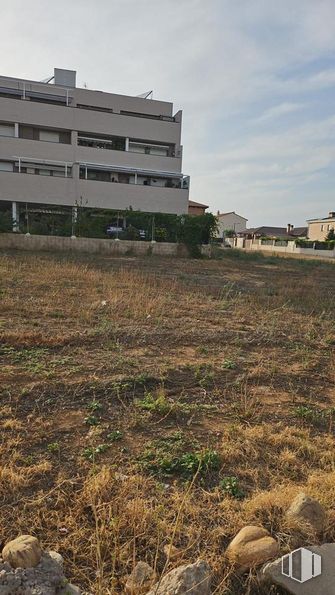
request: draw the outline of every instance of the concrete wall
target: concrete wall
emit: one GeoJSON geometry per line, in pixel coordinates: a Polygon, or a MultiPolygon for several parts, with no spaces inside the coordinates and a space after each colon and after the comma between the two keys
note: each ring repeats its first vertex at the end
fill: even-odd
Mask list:
{"type": "MultiPolygon", "coordinates": [[[[171,243],[154,243],[142,241],[130,241],[124,240],[120,241],[89,238],[78,238],[72,239],[68,237],[33,235],[29,236],[17,234],[0,233],[0,250],[8,250],[15,249],[27,251],[39,251],[79,253],[101,254],[113,256],[130,254],[135,255],[158,255],[163,256],[188,257],[188,251],[185,245],[171,243]]],[[[211,246],[202,246],[202,255],[211,256],[211,246]]]]}
{"type": "Polygon", "coordinates": [[[257,251],[268,252],[272,254],[281,253],[326,258],[335,258],[335,250],[319,250],[303,248],[295,245],[295,241],[289,241],[287,246],[270,245],[261,243],[261,240],[243,240],[243,238],[236,238],[235,248],[245,249],[249,251],[257,251]]]}

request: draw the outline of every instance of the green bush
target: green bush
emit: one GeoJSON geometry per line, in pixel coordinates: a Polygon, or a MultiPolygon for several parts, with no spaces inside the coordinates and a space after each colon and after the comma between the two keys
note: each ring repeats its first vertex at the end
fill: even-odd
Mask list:
{"type": "Polygon", "coordinates": [[[314,241],[301,239],[297,239],[295,242],[296,246],[303,248],[306,248],[320,250],[334,250],[335,246],[335,239],[329,239],[331,240],[326,239],[325,241],[314,241]]]}
{"type": "Polygon", "coordinates": [[[240,499],[244,498],[245,495],[242,489],[240,488],[239,483],[237,477],[233,476],[226,476],[221,480],[219,485],[221,489],[225,494],[230,496],[236,499],[240,499]]]}
{"type": "Polygon", "coordinates": [[[13,222],[12,215],[11,211],[4,211],[0,212],[0,232],[9,232],[13,231],[13,222]]]}

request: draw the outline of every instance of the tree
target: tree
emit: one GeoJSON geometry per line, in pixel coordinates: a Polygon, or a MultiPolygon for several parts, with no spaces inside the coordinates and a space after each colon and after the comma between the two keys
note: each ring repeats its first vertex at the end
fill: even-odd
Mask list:
{"type": "Polygon", "coordinates": [[[330,229],[330,230],[327,235],[325,239],[327,240],[325,241],[331,241],[335,240],[335,233],[334,229],[330,229]]]}
{"type": "Polygon", "coordinates": [[[12,214],[10,210],[6,211],[0,212],[0,232],[8,232],[13,231],[13,223],[12,214]]]}
{"type": "Polygon", "coordinates": [[[232,238],[236,236],[236,233],[234,229],[225,229],[224,232],[224,236],[227,238],[232,238]]]}

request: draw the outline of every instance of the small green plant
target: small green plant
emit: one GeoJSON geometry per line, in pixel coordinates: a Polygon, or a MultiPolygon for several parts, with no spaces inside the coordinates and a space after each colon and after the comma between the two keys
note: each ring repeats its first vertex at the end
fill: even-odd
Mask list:
{"type": "Polygon", "coordinates": [[[47,448],[48,452],[52,453],[53,454],[59,453],[60,449],[59,443],[58,442],[48,443],[47,448]]]}
{"type": "Polygon", "coordinates": [[[207,346],[203,345],[197,348],[197,352],[202,355],[207,355],[209,352],[209,350],[207,346]]]}
{"type": "Polygon", "coordinates": [[[225,359],[222,364],[222,367],[226,369],[236,369],[237,366],[235,362],[231,360],[227,359],[225,359]]]}
{"type": "Polygon", "coordinates": [[[201,364],[198,366],[196,366],[194,374],[196,379],[201,387],[204,388],[208,388],[212,386],[213,385],[214,377],[214,372],[212,368],[211,364],[201,364]]]}
{"type": "Polygon", "coordinates": [[[37,373],[46,372],[47,368],[46,366],[45,357],[48,353],[47,349],[43,348],[30,348],[16,349],[11,346],[2,346],[0,352],[6,356],[10,357],[11,361],[20,365],[27,371],[33,373],[37,373]]]}
{"type": "Polygon", "coordinates": [[[92,400],[87,406],[88,409],[93,412],[99,411],[103,408],[102,407],[101,403],[95,400],[92,400]]]}
{"type": "Polygon", "coordinates": [[[238,480],[236,476],[226,476],[220,481],[219,486],[220,488],[225,494],[230,496],[236,499],[242,499],[245,495],[242,489],[240,488],[238,480]]]}
{"type": "Polygon", "coordinates": [[[109,445],[107,444],[101,444],[95,447],[87,447],[83,450],[82,455],[84,458],[90,461],[94,461],[97,456],[102,453],[109,449],[109,445]]]}
{"type": "Polygon", "coordinates": [[[159,391],[157,396],[152,395],[150,392],[146,392],[144,398],[140,400],[136,401],[136,406],[143,410],[161,414],[163,415],[167,413],[172,409],[173,405],[167,399],[163,391],[159,391]]]}
{"type": "Polygon", "coordinates": [[[210,449],[200,449],[197,443],[192,442],[183,436],[181,432],[177,432],[167,437],[153,442],[149,444],[139,459],[139,462],[142,468],[152,474],[160,476],[168,475],[176,475],[188,480],[197,472],[202,479],[210,472],[218,469],[220,465],[220,461],[218,453],[214,450],[210,449]]]}
{"type": "Polygon", "coordinates": [[[84,421],[86,422],[84,423],[90,426],[97,426],[99,423],[99,418],[98,418],[94,415],[90,415],[86,417],[85,417],[84,421]]]}
{"type": "Polygon", "coordinates": [[[311,423],[318,422],[322,419],[322,413],[320,410],[312,408],[313,407],[302,405],[301,405],[295,408],[295,415],[300,418],[311,423]]]}
{"type": "Polygon", "coordinates": [[[312,407],[304,405],[299,405],[301,406],[296,407],[294,411],[295,415],[300,418],[304,421],[311,424],[320,425],[325,425],[328,423],[332,425],[333,420],[335,413],[335,406],[328,409],[316,409],[312,407]]]}
{"type": "Polygon", "coordinates": [[[109,442],[113,442],[121,440],[123,437],[123,433],[119,430],[113,430],[113,431],[106,435],[109,442]]]}

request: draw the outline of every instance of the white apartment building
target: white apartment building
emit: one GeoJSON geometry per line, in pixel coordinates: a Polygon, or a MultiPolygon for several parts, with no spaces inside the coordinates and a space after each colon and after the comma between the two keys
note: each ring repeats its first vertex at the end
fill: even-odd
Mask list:
{"type": "Polygon", "coordinates": [[[182,154],[181,137],[182,111],[173,114],[172,103],[141,97],[133,97],[76,87],[76,71],[54,69],[54,76],[47,83],[0,76],[0,209],[11,208],[14,220],[18,221],[20,210],[49,205],[65,206],[74,208],[78,205],[97,208],[123,210],[130,207],[135,210],[180,214],[188,212],[189,178],[182,174],[182,154]]]}

